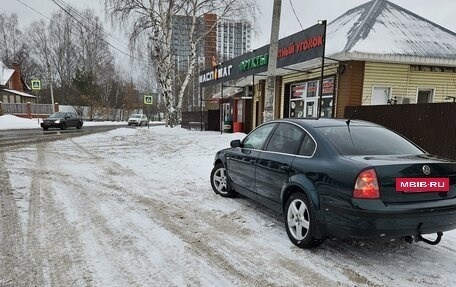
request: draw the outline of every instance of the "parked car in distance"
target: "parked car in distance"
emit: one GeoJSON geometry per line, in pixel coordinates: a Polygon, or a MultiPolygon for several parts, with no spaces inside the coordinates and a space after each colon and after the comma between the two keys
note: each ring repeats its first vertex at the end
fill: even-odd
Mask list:
{"type": "Polygon", "coordinates": [[[146,115],[142,114],[133,114],[129,117],[128,122],[128,126],[133,125],[141,126],[142,124],[147,125],[148,121],[148,119],[146,115]]]}
{"type": "Polygon", "coordinates": [[[81,129],[83,125],[83,119],[76,114],[72,112],[57,112],[52,114],[47,118],[45,118],[41,124],[42,129],[46,131],[50,128],[59,128],[62,130],[64,130],[69,127],[76,127],[77,129],[81,129]]]}
{"type": "Polygon", "coordinates": [[[233,197],[240,193],[284,215],[286,232],[292,243],[301,248],[314,247],[329,237],[354,238],[403,238],[410,242],[421,241],[437,245],[445,231],[456,229],[456,161],[433,156],[402,136],[382,126],[370,122],[336,119],[283,119],[264,123],[255,129],[242,140],[233,140],[230,147],[217,152],[210,178],[214,192],[225,197],[233,197]],[[434,241],[421,235],[438,233],[434,241]]]}

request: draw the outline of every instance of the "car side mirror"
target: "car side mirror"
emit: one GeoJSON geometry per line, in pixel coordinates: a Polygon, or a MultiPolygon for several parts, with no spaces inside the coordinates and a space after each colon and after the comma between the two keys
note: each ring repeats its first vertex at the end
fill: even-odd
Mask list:
{"type": "Polygon", "coordinates": [[[239,147],[241,147],[241,142],[238,138],[237,140],[232,140],[230,144],[230,146],[234,148],[239,147]]]}

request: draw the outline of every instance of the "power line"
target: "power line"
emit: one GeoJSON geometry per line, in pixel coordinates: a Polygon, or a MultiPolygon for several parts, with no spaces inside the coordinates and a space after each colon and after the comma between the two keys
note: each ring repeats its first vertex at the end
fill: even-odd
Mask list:
{"type": "MultiPolygon", "coordinates": [[[[83,23],[77,18],[69,11],[63,7],[62,6],[61,4],[57,3],[57,1],[55,0],[51,0],[60,8],[72,18],[84,28],[86,29],[93,34],[95,35],[97,34],[93,31],[83,23]]],[[[107,41],[105,39],[101,38],[101,40],[105,42],[106,44],[114,49],[119,52],[129,57],[137,60],[141,62],[143,61],[142,59],[138,59],[127,53],[118,48],[107,41]]]]}
{"type": "MultiPolygon", "coordinates": [[[[79,12],[74,12],[76,11],[73,7],[72,9],[69,5],[62,1],[60,1],[66,4],[60,4],[58,3],[54,0],[52,0],[54,3],[79,24],[90,32],[94,34],[96,33],[90,29],[83,23],[73,15],[68,10],[61,6],[62,5],[66,5],[71,8],[72,11],[76,14],[80,15],[79,12]]],[[[119,52],[124,55],[128,56],[129,58],[134,59],[140,62],[147,63],[149,63],[143,59],[140,59],[135,57],[130,54],[125,52],[119,48],[115,46],[105,39],[101,38],[102,41],[115,50],[119,52]]],[[[49,17],[43,14],[34,8],[20,0],[15,0],[17,1],[31,10],[47,19],[52,21],[53,20],[49,17]]],[[[111,34],[106,32],[101,26],[100,28],[102,33],[109,36],[117,41],[127,47],[127,45],[123,43],[123,42],[115,37],[111,34]]],[[[93,25],[92,21],[89,25],[93,25]]],[[[88,21],[90,20],[86,19],[84,20],[88,21]]]]}
{"type": "Polygon", "coordinates": [[[298,17],[293,4],[292,1],[293,0],[289,0],[289,2],[291,6],[293,12],[301,28],[301,30],[304,30],[303,25],[301,23],[299,18],[298,17]]]}
{"type": "MultiPolygon", "coordinates": [[[[88,16],[83,15],[78,9],[76,9],[64,1],[62,0],[56,0],[59,2],[70,12],[74,14],[75,14],[87,24],[93,27],[94,23],[88,16]]],[[[103,27],[99,27],[102,33],[103,33],[107,36],[116,41],[120,44],[127,48],[129,48],[128,44],[126,44],[120,39],[115,36],[111,33],[107,32],[103,27]]]]}
{"type": "Polygon", "coordinates": [[[50,20],[52,19],[47,16],[41,13],[32,7],[20,0],[17,0],[18,2],[32,10],[42,16],[50,20]]]}

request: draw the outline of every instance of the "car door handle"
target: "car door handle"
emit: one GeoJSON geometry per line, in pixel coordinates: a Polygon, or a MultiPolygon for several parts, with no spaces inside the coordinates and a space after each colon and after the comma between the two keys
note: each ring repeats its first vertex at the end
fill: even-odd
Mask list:
{"type": "Polygon", "coordinates": [[[287,165],[282,165],[284,166],[280,166],[279,169],[280,171],[289,172],[291,170],[291,166],[287,165]]]}

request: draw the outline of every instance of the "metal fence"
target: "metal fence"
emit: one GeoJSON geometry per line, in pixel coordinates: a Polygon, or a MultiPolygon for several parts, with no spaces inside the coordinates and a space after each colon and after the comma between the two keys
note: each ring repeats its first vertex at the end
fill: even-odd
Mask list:
{"type": "Polygon", "coordinates": [[[456,159],[456,104],[452,103],[434,103],[430,104],[411,104],[397,105],[375,106],[349,106],[345,108],[344,118],[349,118],[365,120],[380,124],[393,130],[408,138],[423,148],[429,153],[447,158],[456,159]]]}

